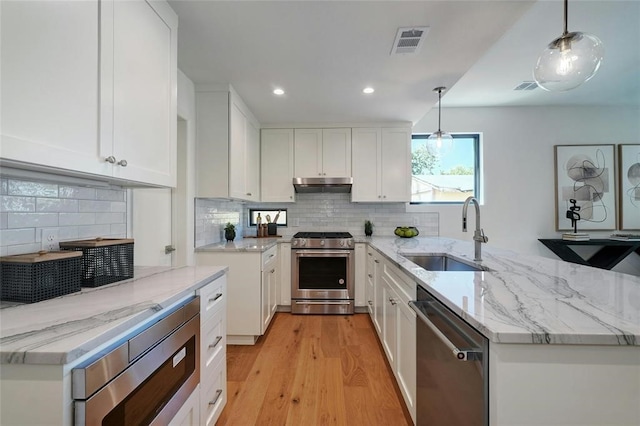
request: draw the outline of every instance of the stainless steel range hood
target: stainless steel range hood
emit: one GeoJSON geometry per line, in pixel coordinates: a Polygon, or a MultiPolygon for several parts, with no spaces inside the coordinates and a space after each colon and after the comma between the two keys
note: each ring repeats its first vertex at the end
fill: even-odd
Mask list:
{"type": "Polygon", "coordinates": [[[311,177],[307,178],[293,178],[293,185],[297,193],[318,193],[322,192],[329,193],[350,193],[353,181],[352,177],[311,177]]]}

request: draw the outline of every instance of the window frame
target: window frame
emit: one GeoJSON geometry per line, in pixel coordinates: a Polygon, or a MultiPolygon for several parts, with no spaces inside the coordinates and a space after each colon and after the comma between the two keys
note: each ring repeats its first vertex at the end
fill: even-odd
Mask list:
{"type": "MultiPolygon", "coordinates": [[[[482,138],[482,134],[479,132],[463,132],[461,133],[449,133],[453,138],[455,144],[455,139],[473,139],[474,159],[474,195],[471,195],[481,203],[482,185],[481,187],[482,177],[481,162],[482,154],[481,150],[482,138]]],[[[460,205],[464,203],[464,199],[463,201],[410,201],[407,205],[416,207],[424,205],[432,206],[443,205],[460,205]]],[[[415,139],[422,139],[426,140],[432,133],[412,133],[411,138],[411,142],[415,139]]],[[[413,179],[413,173],[411,170],[411,179],[413,179]]],[[[413,158],[413,152],[411,149],[411,155],[413,158]]]]}
{"type": "Polygon", "coordinates": [[[288,227],[288,217],[286,208],[273,209],[265,208],[248,208],[248,222],[247,227],[255,227],[257,226],[253,218],[253,213],[256,212],[264,213],[261,218],[266,221],[261,223],[267,223],[265,217],[267,213],[274,218],[278,211],[285,214],[284,215],[285,220],[284,223],[278,223],[276,227],[288,227]]]}

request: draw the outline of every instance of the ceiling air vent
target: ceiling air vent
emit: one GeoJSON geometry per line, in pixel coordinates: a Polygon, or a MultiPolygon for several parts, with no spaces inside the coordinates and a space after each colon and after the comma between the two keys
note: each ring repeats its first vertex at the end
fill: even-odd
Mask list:
{"type": "Polygon", "coordinates": [[[516,91],[528,91],[536,89],[538,86],[536,82],[534,81],[524,81],[516,87],[513,89],[516,91]]]}
{"type": "Polygon", "coordinates": [[[413,27],[399,28],[397,32],[391,53],[391,55],[402,54],[414,54],[418,53],[428,32],[429,28],[427,25],[423,27],[413,27]]]}

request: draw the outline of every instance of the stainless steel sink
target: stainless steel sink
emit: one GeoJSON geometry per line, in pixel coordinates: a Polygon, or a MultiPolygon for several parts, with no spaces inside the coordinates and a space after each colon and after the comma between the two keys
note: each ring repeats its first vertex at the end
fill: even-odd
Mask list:
{"type": "Polygon", "coordinates": [[[427,270],[434,271],[488,271],[489,269],[482,266],[469,264],[446,255],[401,255],[406,259],[427,270]]]}

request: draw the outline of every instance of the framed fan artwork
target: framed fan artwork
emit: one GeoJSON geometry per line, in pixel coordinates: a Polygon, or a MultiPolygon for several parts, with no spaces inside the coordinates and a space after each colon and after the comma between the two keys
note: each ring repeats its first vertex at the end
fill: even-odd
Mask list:
{"type": "Polygon", "coordinates": [[[616,209],[615,145],[555,145],[555,185],[556,231],[573,230],[569,214],[570,208],[579,215],[578,226],[578,231],[616,230],[616,209]]]}
{"type": "Polygon", "coordinates": [[[619,229],[624,230],[640,230],[640,144],[618,144],[619,200],[619,229]]]}

